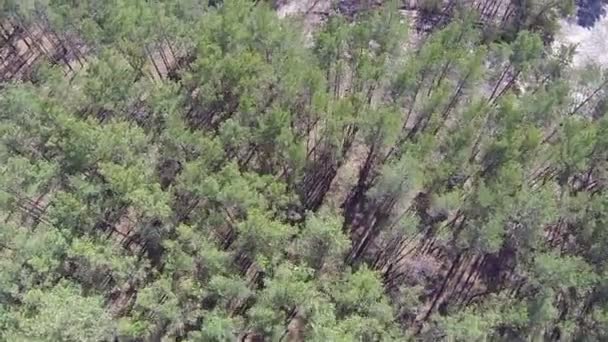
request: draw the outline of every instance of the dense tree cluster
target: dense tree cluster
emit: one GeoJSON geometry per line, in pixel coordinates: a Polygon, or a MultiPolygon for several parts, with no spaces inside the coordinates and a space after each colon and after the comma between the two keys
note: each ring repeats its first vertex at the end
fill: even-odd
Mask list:
{"type": "Polygon", "coordinates": [[[573,340],[600,341],[608,339],[608,197],[608,73],[596,66],[574,70],[570,65],[573,49],[546,45],[558,18],[573,11],[572,1],[472,1],[470,6],[457,6],[456,2],[420,1],[421,11],[445,16],[428,32],[415,32],[398,2],[369,6],[350,16],[332,12],[311,34],[296,17],[279,19],[269,3],[241,0],[209,1],[197,0],[0,0],[0,341],[474,341],[573,340]]]}

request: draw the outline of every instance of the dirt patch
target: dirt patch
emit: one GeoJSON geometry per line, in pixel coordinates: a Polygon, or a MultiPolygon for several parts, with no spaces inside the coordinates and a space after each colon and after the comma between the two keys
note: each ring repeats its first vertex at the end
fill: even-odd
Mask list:
{"type": "Polygon", "coordinates": [[[588,64],[598,63],[602,66],[608,66],[608,42],[605,37],[608,37],[608,15],[596,21],[594,27],[588,28],[579,25],[574,18],[561,21],[559,30],[556,35],[555,43],[556,47],[563,44],[576,46],[576,52],[573,59],[573,66],[578,67],[583,67],[588,64]]]}

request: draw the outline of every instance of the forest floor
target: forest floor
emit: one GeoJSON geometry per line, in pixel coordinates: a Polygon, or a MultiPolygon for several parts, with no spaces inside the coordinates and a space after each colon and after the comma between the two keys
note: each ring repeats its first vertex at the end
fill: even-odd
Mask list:
{"type": "Polygon", "coordinates": [[[596,21],[590,22],[591,26],[580,26],[580,19],[573,18],[561,21],[561,25],[556,37],[556,44],[572,44],[576,45],[576,51],[573,62],[575,66],[580,67],[591,62],[598,63],[601,65],[608,65],[608,17],[605,13],[605,5],[603,15],[596,21]]]}
{"type": "Polygon", "coordinates": [[[332,0],[288,0],[278,6],[277,11],[278,16],[282,18],[289,16],[303,16],[303,20],[304,28],[306,33],[312,33],[315,27],[322,23],[328,15],[331,9],[332,0]]]}

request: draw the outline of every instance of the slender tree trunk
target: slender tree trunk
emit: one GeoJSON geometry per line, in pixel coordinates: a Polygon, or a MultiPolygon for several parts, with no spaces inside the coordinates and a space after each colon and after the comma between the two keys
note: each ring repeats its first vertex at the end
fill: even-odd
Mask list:
{"type": "Polygon", "coordinates": [[[453,262],[450,268],[443,281],[441,286],[434,297],[433,301],[432,301],[431,305],[425,314],[422,319],[423,322],[427,321],[430,316],[437,305],[440,299],[445,291],[447,285],[457,267],[460,265],[460,261],[463,254],[461,251],[456,257],[453,262]]]}
{"type": "Polygon", "coordinates": [[[511,63],[509,63],[505,69],[504,69],[495,86],[491,94],[488,99],[488,103],[492,103],[497,92],[499,88],[510,69],[511,65],[511,63]]]}
{"type": "Polygon", "coordinates": [[[162,81],[163,77],[161,72],[159,68],[156,63],[154,56],[147,45],[144,48],[148,57],[148,58],[152,64],[160,80],[162,81]]]}
{"type": "Polygon", "coordinates": [[[599,87],[598,87],[588,96],[578,105],[571,111],[568,114],[568,116],[571,116],[575,114],[585,105],[594,97],[607,85],[608,85],[608,78],[605,78],[607,79],[603,81],[599,87]]]}

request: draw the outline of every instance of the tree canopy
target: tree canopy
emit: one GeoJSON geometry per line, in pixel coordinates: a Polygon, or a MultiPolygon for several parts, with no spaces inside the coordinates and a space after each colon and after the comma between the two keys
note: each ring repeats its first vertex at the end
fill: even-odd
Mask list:
{"type": "Polygon", "coordinates": [[[572,47],[556,47],[551,41],[558,19],[573,12],[574,1],[419,1],[416,19],[403,14],[401,2],[338,1],[325,13],[308,12],[279,19],[274,3],[243,0],[206,1],[200,0],[24,1],[2,0],[0,12],[0,341],[481,341],[600,341],[608,339],[607,216],[608,118],[606,114],[608,74],[601,66],[572,67],[572,47]],[[310,27],[310,15],[324,19],[310,27]]]}

